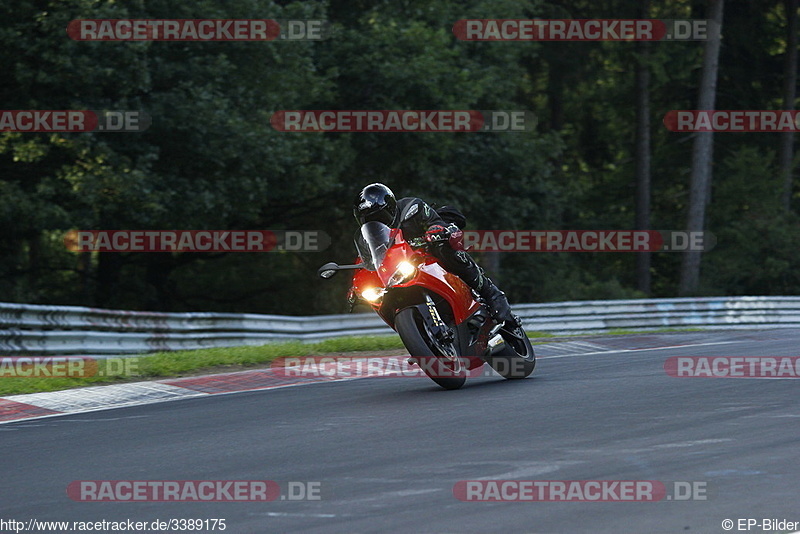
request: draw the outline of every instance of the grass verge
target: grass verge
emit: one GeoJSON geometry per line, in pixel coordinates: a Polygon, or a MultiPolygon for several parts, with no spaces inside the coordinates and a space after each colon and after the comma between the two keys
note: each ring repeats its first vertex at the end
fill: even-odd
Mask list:
{"type": "MultiPolygon", "coordinates": [[[[258,346],[222,347],[187,351],[165,352],[139,356],[99,359],[86,366],[89,376],[71,377],[16,377],[6,368],[0,368],[0,396],[63,390],[94,385],[105,385],[154,379],[173,378],[194,374],[211,374],[217,372],[228,372],[263,366],[279,357],[295,357],[337,353],[364,352],[363,356],[369,356],[369,352],[402,349],[403,345],[398,335],[383,336],[360,336],[336,338],[314,343],[290,342],[274,343],[258,346]]],[[[612,335],[696,331],[702,329],[689,328],[685,329],[662,329],[645,332],[613,330],[604,335],[612,335]]],[[[529,338],[541,339],[558,337],[545,332],[528,332],[529,338]]]]}

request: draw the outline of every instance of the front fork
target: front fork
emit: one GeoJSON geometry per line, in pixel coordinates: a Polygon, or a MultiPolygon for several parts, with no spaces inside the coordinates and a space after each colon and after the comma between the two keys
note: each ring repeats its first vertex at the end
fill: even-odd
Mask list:
{"type": "Polygon", "coordinates": [[[452,352],[446,350],[446,347],[452,347],[455,340],[455,333],[453,329],[448,326],[441,316],[431,296],[427,292],[424,294],[425,302],[411,306],[417,309],[422,319],[425,329],[429,333],[445,352],[452,352]]]}
{"type": "MultiPolygon", "coordinates": [[[[435,344],[438,352],[448,359],[455,360],[458,356],[455,343],[456,337],[455,331],[447,325],[440,315],[435,303],[429,294],[425,291],[425,299],[424,303],[413,305],[408,307],[416,308],[422,320],[424,328],[435,344]]],[[[416,358],[413,356],[408,360],[410,364],[419,364],[416,358]]]]}

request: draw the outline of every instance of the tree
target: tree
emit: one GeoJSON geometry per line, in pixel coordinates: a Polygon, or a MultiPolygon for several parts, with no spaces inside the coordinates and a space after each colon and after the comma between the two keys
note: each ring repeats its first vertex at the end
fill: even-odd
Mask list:
{"type": "MultiPolygon", "coordinates": [[[[703,231],[705,222],[705,212],[710,199],[710,189],[712,177],[714,132],[700,132],[696,134],[693,148],[689,208],[686,228],[688,232],[703,231]]],[[[698,110],[713,110],[715,106],[723,16],[724,0],[709,0],[710,18],[708,37],[705,45],[698,103],[698,110]]],[[[686,251],[683,256],[679,289],[679,294],[688,295],[697,292],[699,282],[702,251],[686,251]]]]}
{"type": "MultiPolygon", "coordinates": [[[[650,124],[650,89],[649,42],[643,41],[638,43],[635,86],[636,96],[636,121],[635,176],[636,186],[635,229],[640,230],[650,230],[651,190],[651,147],[650,124]]],[[[641,252],[637,254],[636,268],[636,281],[637,289],[649,296],[651,289],[651,254],[647,252],[641,252]]],[[[643,0],[640,8],[639,17],[643,19],[649,18],[650,0],[643,0]]]]}
{"type": "MultiPolygon", "coordinates": [[[[798,42],[798,0],[784,0],[787,20],[786,33],[787,31],[784,72],[783,103],[783,110],[794,110],[796,97],[798,42]]],[[[794,132],[783,132],[781,136],[781,141],[779,155],[779,172],[783,179],[783,189],[781,197],[782,206],[785,212],[790,212],[793,183],[793,156],[794,132]]]]}

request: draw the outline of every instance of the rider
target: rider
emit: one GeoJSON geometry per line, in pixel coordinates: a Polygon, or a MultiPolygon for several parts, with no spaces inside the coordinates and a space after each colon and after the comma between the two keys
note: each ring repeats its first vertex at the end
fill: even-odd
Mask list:
{"type": "Polygon", "coordinates": [[[385,184],[373,183],[363,188],[356,198],[354,204],[354,214],[360,225],[372,221],[381,222],[392,228],[400,228],[406,240],[421,237],[428,243],[428,251],[438,259],[442,266],[450,272],[458,276],[485,301],[496,320],[518,322],[517,316],[513,315],[505,295],[485,274],[482,268],[478,266],[468,253],[463,250],[457,250],[450,246],[449,238],[453,230],[458,230],[455,226],[449,227],[436,211],[419,198],[408,197],[397,200],[392,192],[385,184]]]}

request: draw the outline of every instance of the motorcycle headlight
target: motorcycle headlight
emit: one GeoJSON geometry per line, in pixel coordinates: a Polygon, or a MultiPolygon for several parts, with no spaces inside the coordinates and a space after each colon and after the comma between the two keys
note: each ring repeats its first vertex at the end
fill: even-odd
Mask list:
{"type": "Polygon", "coordinates": [[[379,300],[383,296],[386,291],[384,288],[369,288],[361,292],[361,297],[370,302],[375,302],[379,300]]]}
{"type": "Polygon", "coordinates": [[[416,272],[417,268],[411,263],[406,261],[403,261],[398,264],[397,268],[390,279],[388,285],[390,286],[405,282],[411,278],[416,272]]]}

